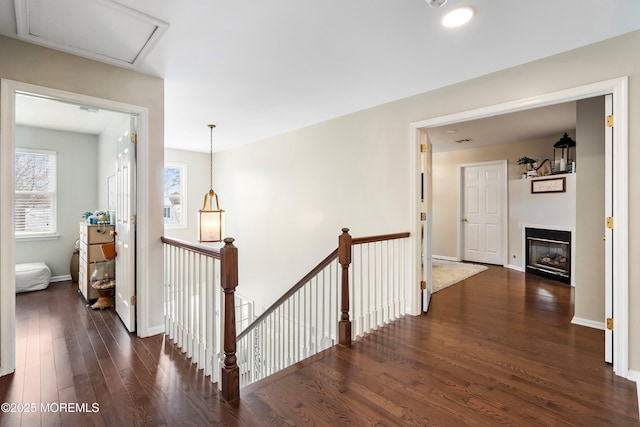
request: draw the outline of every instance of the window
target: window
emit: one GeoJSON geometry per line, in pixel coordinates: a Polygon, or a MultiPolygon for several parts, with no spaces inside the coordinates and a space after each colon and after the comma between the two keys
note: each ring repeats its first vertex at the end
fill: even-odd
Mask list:
{"type": "Polygon", "coordinates": [[[165,227],[172,228],[184,228],[187,226],[185,213],[186,211],[186,197],[185,195],[186,181],[185,165],[169,164],[165,164],[164,171],[164,199],[163,214],[165,227]]]}
{"type": "Polygon", "coordinates": [[[56,153],[51,151],[16,149],[15,158],[15,229],[16,237],[38,236],[55,234],[57,230],[56,219],[56,200],[57,196],[56,181],[56,153]]]}

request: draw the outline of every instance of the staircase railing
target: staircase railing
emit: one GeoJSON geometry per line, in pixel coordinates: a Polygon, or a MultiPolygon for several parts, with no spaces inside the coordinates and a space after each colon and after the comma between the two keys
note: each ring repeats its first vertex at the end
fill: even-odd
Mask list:
{"type": "Polygon", "coordinates": [[[408,268],[407,245],[409,233],[403,233],[357,238],[352,238],[345,227],[339,238],[339,247],[330,254],[237,336],[237,358],[240,369],[240,388],[296,363],[338,343],[350,347],[353,330],[356,338],[405,314],[405,272],[408,268]]]}
{"type": "Polygon", "coordinates": [[[224,350],[221,373],[221,388],[223,397],[231,401],[239,395],[237,376],[238,368],[235,357],[235,339],[236,333],[234,292],[237,285],[237,251],[231,238],[225,239],[225,246],[219,250],[167,237],[162,237],[164,248],[164,301],[165,333],[199,368],[204,369],[204,375],[210,375],[212,382],[218,382],[218,372],[220,348],[224,350]],[[220,326],[216,313],[220,312],[224,328],[223,343],[219,345],[220,337],[218,333],[220,326]],[[218,296],[220,288],[223,293],[222,302],[218,296]]]}
{"type": "Polygon", "coordinates": [[[352,238],[345,227],[339,238],[339,246],[236,337],[235,290],[238,284],[238,254],[231,238],[225,239],[225,246],[219,250],[174,239],[164,237],[165,291],[164,306],[166,334],[215,382],[217,378],[217,363],[221,362],[220,381],[222,397],[228,401],[238,399],[241,388],[338,343],[344,346],[351,346],[353,331],[355,339],[405,314],[405,272],[408,268],[408,233],[403,233],[357,238],[352,238]],[[222,336],[217,335],[216,307],[219,307],[222,336]],[[222,300],[216,299],[218,282],[222,292],[222,300]],[[219,347],[223,356],[219,359],[219,347]]]}

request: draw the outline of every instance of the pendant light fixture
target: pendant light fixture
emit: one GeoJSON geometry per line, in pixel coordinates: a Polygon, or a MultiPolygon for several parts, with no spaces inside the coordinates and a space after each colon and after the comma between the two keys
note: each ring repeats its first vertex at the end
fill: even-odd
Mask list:
{"type": "Polygon", "coordinates": [[[222,241],[223,211],[219,207],[218,196],[213,189],[213,130],[216,126],[213,124],[209,124],[210,132],[210,188],[209,193],[205,194],[203,207],[199,212],[199,242],[218,242],[222,241]]]}

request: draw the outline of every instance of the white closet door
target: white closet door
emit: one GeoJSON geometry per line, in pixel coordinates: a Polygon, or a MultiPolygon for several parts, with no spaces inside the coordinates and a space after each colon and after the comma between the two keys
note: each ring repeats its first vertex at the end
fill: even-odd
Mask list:
{"type": "Polygon", "coordinates": [[[116,209],[116,247],[117,251],[116,264],[116,312],[130,332],[135,331],[136,320],[135,313],[136,277],[135,258],[136,202],[136,146],[135,141],[137,137],[137,117],[131,116],[122,134],[118,139],[117,161],[116,196],[117,204],[116,209]]]}

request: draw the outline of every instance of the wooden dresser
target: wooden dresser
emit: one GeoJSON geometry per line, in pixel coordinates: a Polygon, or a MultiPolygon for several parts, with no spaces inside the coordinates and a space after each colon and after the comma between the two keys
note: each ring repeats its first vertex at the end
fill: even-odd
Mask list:
{"type": "Polygon", "coordinates": [[[91,301],[97,299],[99,295],[96,290],[91,287],[90,280],[95,268],[95,262],[102,262],[106,261],[101,250],[101,245],[110,242],[113,238],[110,233],[116,229],[113,225],[93,225],[83,222],[80,223],[79,270],[79,277],[78,279],[79,289],[86,301],[91,301]]]}

